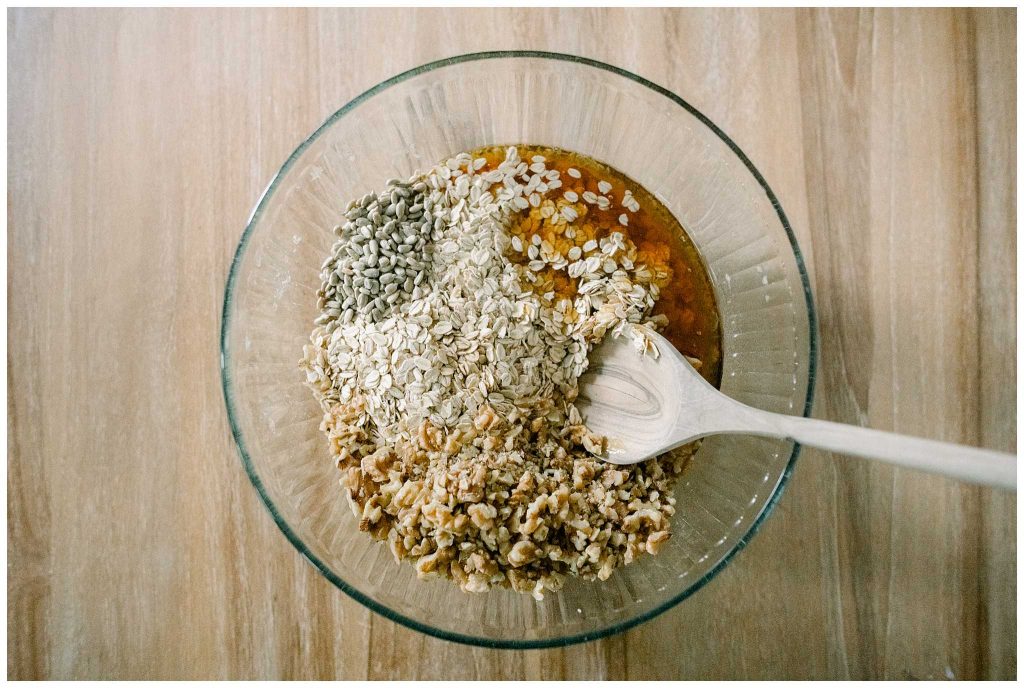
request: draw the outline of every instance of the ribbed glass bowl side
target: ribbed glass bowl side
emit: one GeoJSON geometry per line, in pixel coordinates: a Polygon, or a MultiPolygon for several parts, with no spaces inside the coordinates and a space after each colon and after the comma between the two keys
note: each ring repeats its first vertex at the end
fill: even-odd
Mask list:
{"type": "Polygon", "coordinates": [[[678,484],[674,534],[664,551],[620,569],[606,582],[569,581],[564,590],[540,601],[503,590],[469,596],[445,580],[419,581],[408,563],[396,564],[385,547],[360,533],[342,492],[319,425],[320,412],[296,367],[314,319],[319,267],[333,243],[332,231],[348,199],[461,151],[496,143],[535,143],[575,150],[614,166],[654,192],[684,225],[706,262],[716,290],[723,325],[723,392],[754,406],[793,415],[808,412],[814,361],[814,324],[808,284],[796,243],[779,205],[759,174],[729,139],[678,97],[623,71],[574,57],[533,53],[491,53],[433,63],[385,82],[347,105],[296,150],[259,201],[235,256],[225,298],[222,338],[222,372],[229,417],[247,472],[285,534],[330,580],[374,610],[417,629],[454,640],[492,646],[535,647],[582,641],[621,630],[668,608],[701,586],[745,543],[778,495],[796,454],[793,443],[737,436],[709,438],[678,484]]]}

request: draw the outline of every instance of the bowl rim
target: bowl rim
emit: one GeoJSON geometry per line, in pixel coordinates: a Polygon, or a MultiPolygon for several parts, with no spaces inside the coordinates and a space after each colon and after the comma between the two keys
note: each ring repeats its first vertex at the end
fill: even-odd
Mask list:
{"type": "Polygon", "coordinates": [[[378,602],[346,583],[311,552],[283,518],[270,498],[255,470],[237,421],[231,379],[228,369],[227,335],[231,324],[231,310],[238,271],[254,229],[278,183],[307,148],[338,120],[360,104],[384,90],[416,76],[439,69],[464,63],[493,59],[522,58],[546,59],[574,63],[606,71],[631,80],[667,98],[687,111],[720,138],[747,168],[766,194],[788,237],[802,283],[809,326],[808,346],[809,350],[807,390],[803,416],[808,417],[812,409],[817,367],[817,322],[809,276],[795,235],[778,199],[760,172],[732,139],[699,110],[671,91],[631,72],[594,59],[563,53],[529,50],[504,50],[468,53],[433,61],[397,74],[358,95],[332,114],[294,150],[272,178],[252,209],[230,265],[221,315],[220,358],[222,390],[231,431],[243,466],[252,484],[278,527],[299,553],[336,587],[372,611],[416,631],[446,640],[476,646],[501,649],[533,649],[559,647],[595,640],[620,633],[652,619],[675,606],[705,586],[748,544],[777,505],[795,465],[801,446],[795,442],[788,462],[771,495],[749,529],[712,569],[669,600],[634,617],[597,630],[557,637],[538,639],[497,639],[457,633],[437,628],[408,617],[378,602]]]}

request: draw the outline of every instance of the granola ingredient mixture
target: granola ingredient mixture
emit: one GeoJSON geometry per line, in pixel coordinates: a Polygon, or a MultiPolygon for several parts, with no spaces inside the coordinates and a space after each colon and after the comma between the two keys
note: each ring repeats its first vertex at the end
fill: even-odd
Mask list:
{"type": "MultiPolygon", "coordinates": [[[[627,228],[641,208],[632,191],[571,166],[559,168],[538,152],[523,159],[513,146],[461,154],[410,180],[389,180],[381,193],[369,194],[349,205],[332,253],[323,266],[318,316],[301,364],[325,414],[322,425],[343,476],[341,482],[363,530],[387,543],[396,558],[412,560],[420,576],[443,575],[474,593],[500,584],[541,598],[545,590],[558,590],[566,575],[603,579],[644,553],[654,554],[668,541],[674,504],[670,488],[694,448],[683,448],[643,464],[620,468],[597,459],[605,440],[588,432],[574,402],[589,350],[605,336],[629,336],[640,354],[649,348],[647,333],[670,324],[667,313],[653,314],[660,295],[675,275],[670,247],[648,237],[634,244],[627,228]]],[[[710,370],[718,361],[700,360],[710,370]]]]}

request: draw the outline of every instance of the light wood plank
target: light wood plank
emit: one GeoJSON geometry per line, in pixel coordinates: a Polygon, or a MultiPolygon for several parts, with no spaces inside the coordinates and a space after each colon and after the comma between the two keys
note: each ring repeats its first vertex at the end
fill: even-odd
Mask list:
{"type": "MultiPolygon", "coordinates": [[[[1016,11],[988,9],[975,14],[976,74],[979,227],[978,246],[979,301],[979,390],[980,394],[979,443],[1007,451],[1017,451],[1015,397],[1017,385],[1016,356],[1016,125],[1016,11]]],[[[1016,499],[1006,494],[983,491],[980,518],[984,528],[980,555],[986,563],[980,583],[979,641],[986,678],[1016,676],[1016,546],[1016,499]]]]}

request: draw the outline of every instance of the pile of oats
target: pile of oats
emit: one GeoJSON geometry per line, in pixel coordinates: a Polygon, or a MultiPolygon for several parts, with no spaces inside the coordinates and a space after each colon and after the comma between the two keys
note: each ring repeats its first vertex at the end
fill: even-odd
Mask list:
{"type": "MultiPolygon", "coordinates": [[[[322,425],[343,476],[341,482],[363,530],[387,543],[397,559],[412,559],[420,576],[439,574],[455,580],[465,591],[480,592],[498,584],[542,598],[544,590],[558,590],[566,575],[603,579],[644,552],[655,554],[668,539],[674,506],[671,485],[693,450],[684,448],[647,463],[621,468],[597,459],[605,440],[588,432],[573,402],[592,347],[607,335],[632,337],[641,353],[649,346],[646,334],[666,321],[649,315],[671,272],[666,263],[647,259],[623,233],[588,220],[590,207],[606,209],[613,203],[612,184],[600,180],[595,191],[579,189],[581,174],[570,167],[566,184],[540,155],[524,161],[513,146],[497,166],[463,153],[408,181],[390,180],[382,192],[350,203],[331,255],[323,266],[318,317],[301,365],[325,413],[322,425]]],[[[619,230],[640,206],[627,192],[620,196],[619,230]]]]}

